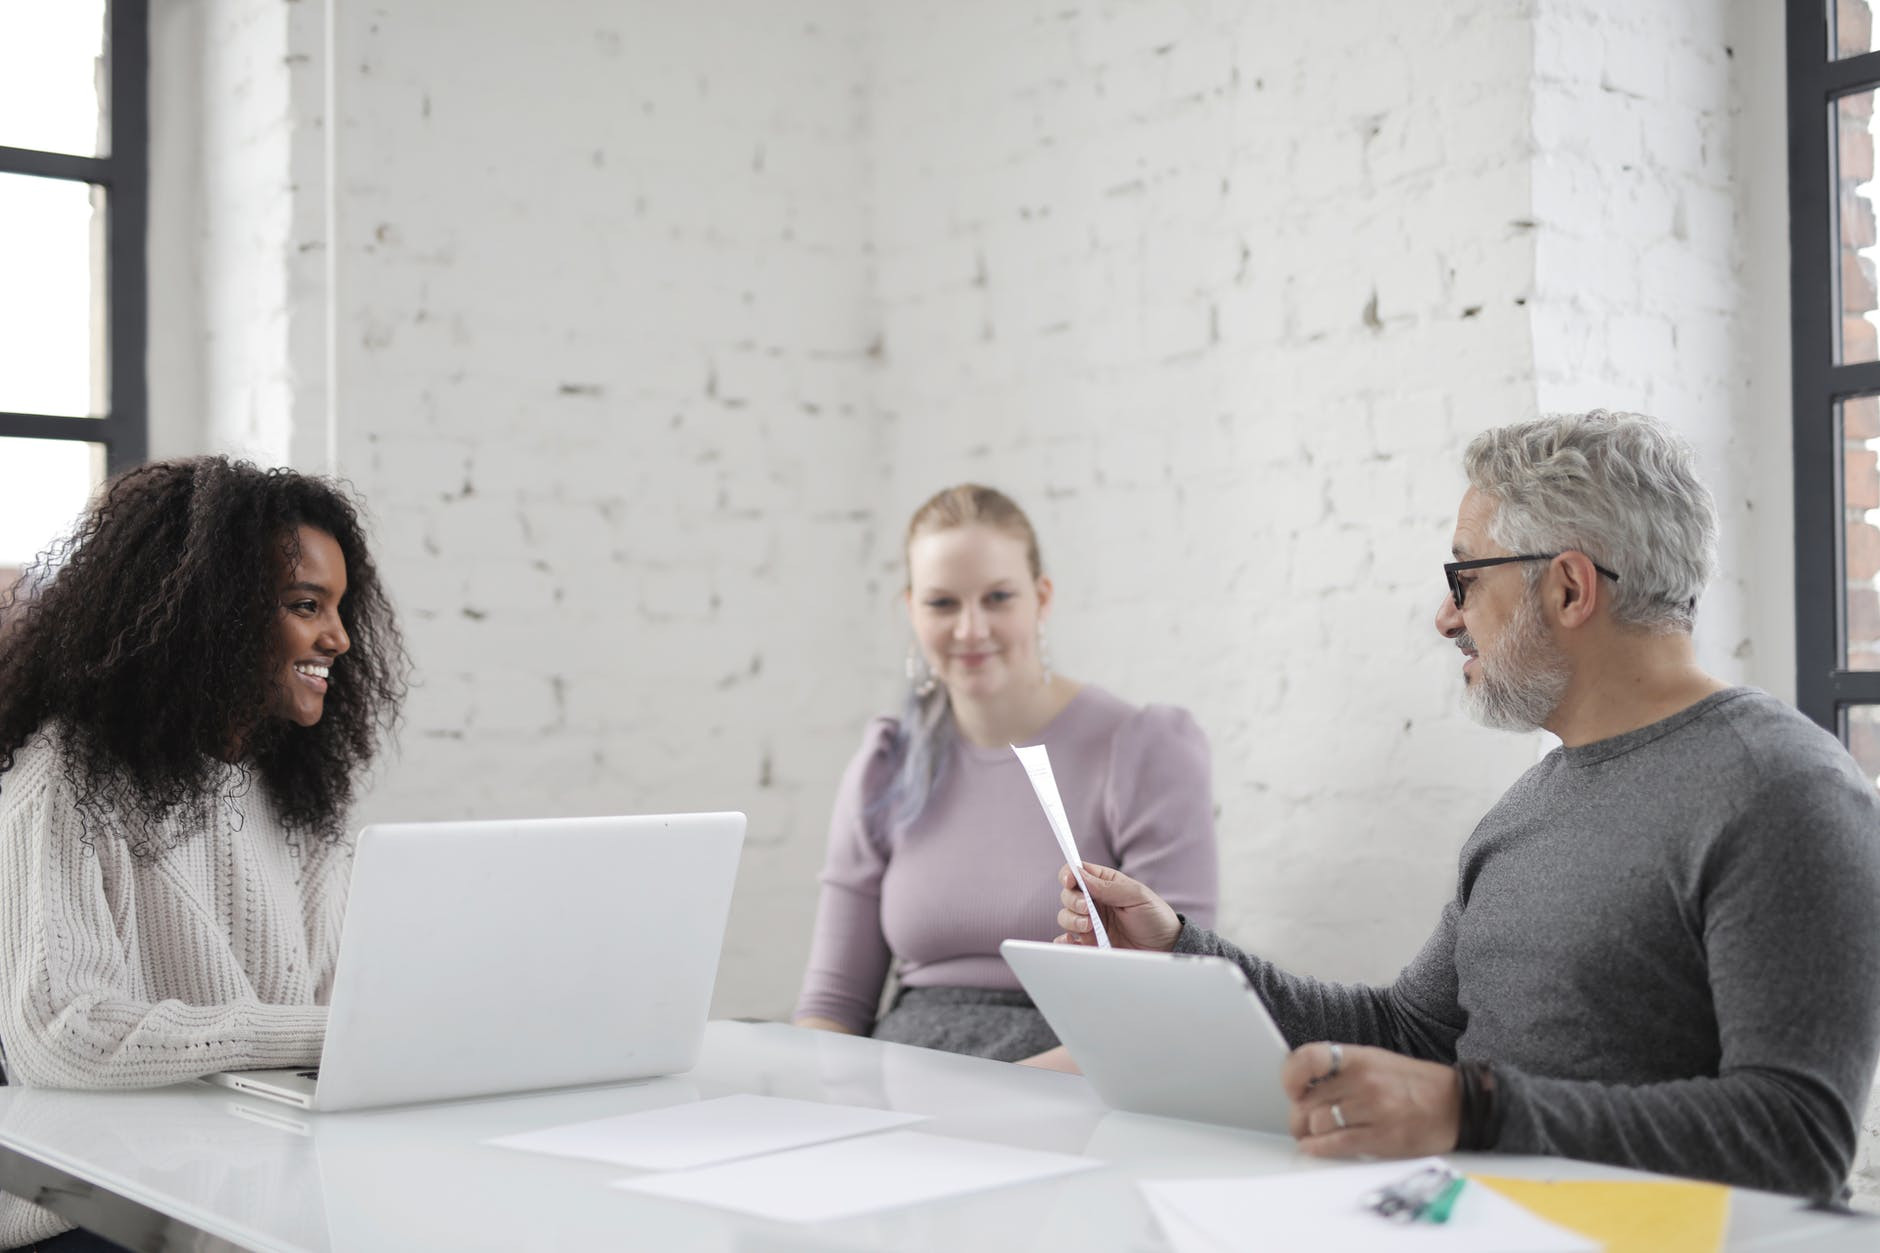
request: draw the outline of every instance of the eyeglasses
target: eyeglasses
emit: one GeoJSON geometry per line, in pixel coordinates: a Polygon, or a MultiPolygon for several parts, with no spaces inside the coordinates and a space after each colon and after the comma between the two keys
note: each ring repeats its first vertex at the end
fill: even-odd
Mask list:
{"type": "MultiPolygon", "coordinates": [[[[1455,606],[1459,611],[1464,606],[1466,587],[1458,578],[1458,572],[1518,562],[1545,561],[1558,557],[1561,553],[1545,553],[1486,558],[1467,561],[1444,563],[1444,571],[1455,606]]],[[[1594,562],[1594,570],[1616,582],[1621,578],[1618,574],[1594,562]]]]}

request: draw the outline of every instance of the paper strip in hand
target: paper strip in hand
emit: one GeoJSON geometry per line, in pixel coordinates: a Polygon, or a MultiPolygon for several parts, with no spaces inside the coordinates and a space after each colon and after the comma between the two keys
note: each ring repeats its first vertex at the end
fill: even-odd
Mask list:
{"type": "Polygon", "coordinates": [[[1090,908],[1089,915],[1098,946],[1104,948],[1112,947],[1083,874],[1081,861],[1058,791],[1046,747],[1042,745],[1020,747],[1012,744],[1012,750],[1022,763],[1056,840],[1090,908]]]}

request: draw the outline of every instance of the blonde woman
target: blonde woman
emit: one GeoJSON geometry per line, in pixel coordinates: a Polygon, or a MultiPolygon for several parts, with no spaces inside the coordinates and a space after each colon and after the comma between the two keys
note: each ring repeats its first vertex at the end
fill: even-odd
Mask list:
{"type": "Polygon", "coordinates": [[[1079,847],[1089,860],[1126,867],[1201,926],[1215,915],[1217,874],[1207,740],[1189,714],[1169,706],[1134,707],[1097,687],[1052,672],[1044,643],[1054,595],[1031,523],[1012,499],[991,488],[966,483],[937,493],[916,511],[907,530],[905,600],[914,637],[904,715],[873,720],[838,789],[811,955],[795,1017],[798,1024],[1005,1060],[1025,1060],[1058,1044],[998,954],[1004,938],[1047,940],[1057,934],[1054,874],[1062,859],[1010,744],[1046,744],[1079,847]],[[885,981],[897,962],[900,989],[892,1007],[876,1021],[885,981]]]}

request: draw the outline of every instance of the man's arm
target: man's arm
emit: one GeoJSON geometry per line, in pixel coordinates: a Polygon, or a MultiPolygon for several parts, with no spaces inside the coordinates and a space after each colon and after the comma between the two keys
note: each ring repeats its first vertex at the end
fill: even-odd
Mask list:
{"type": "Polygon", "coordinates": [[[1175,941],[1175,952],[1226,957],[1239,965],[1291,1047],[1320,1040],[1369,1045],[1426,1060],[1449,1063],[1455,1060],[1455,1043],[1466,1021],[1457,1004],[1454,950],[1456,905],[1446,904],[1439,924],[1419,953],[1389,987],[1330,983],[1286,972],[1274,964],[1246,952],[1212,932],[1185,923],[1175,941]]]}
{"type": "Polygon", "coordinates": [[[1498,1150],[1586,1158],[1818,1198],[1839,1194],[1853,1158],[1860,1117],[1880,1046],[1880,804],[1850,767],[1846,774],[1793,774],[1765,792],[1715,844],[1702,867],[1700,920],[1722,1052],[1718,1075],[1634,1086],[1547,1078],[1497,1068],[1504,1115],[1498,1150]]]}
{"type": "Polygon", "coordinates": [[[1497,1151],[1568,1156],[1826,1200],[1839,1195],[1852,1160],[1857,1122],[1837,1094],[1808,1083],[1791,1071],[1736,1071],[1724,1076],[1633,1086],[1535,1077],[1497,1066],[1498,1087],[1505,1110],[1497,1151]]]}
{"type": "MultiPolygon", "coordinates": [[[[1238,964],[1269,1010],[1290,1048],[1315,1039],[1365,1044],[1444,1063],[1454,1061],[1454,1044],[1465,1023],[1458,1005],[1454,958],[1456,905],[1446,905],[1437,929],[1390,988],[1332,984],[1290,974],[1238,948],[1213,932],[1188,923],[1152,890],[1114,869],[1085,862],[1082,871],[1102,915],[1109,938],[1118,948],[1224,957],[1238,964]]],[[[1095,944],[1087,902],[1068,865],[1059,870],[1061,943],[1095,944]]]]}

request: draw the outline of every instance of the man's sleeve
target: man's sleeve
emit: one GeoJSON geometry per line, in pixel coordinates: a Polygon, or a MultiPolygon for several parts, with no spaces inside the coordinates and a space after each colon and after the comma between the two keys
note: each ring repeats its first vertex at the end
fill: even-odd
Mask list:
{"type": "Polygon", "coordinates": [[[1413,961],[1389,987],[1330,983],[1288,973],[1271,963],[1247,953],[1212,932],[1185,922],[1176,942],[1175,952],[1226,957],[1238,963],[1291,1048],[1315,1040],[1370,1045],[1427,1060],[1449,1063],[1455,1061],[1455,1042],[1466,1020],[1457,1003],[1454,951],[1457,907],[1453,901],[1446,905],[1438,926],[1413,961]]]}
{"type": "Polygon", "coordinates": [[[1718,1076],[1633,1086],[1538,1077],[1496,1068],[1505,1117],[1496,1147],[1502,1151],[1573,1156],[1818,1198],[1839,1194],[1853,1158],[1861,1110],[1880,1049],[1880,802],[1850,770],[1803,772],[1767,789],[1715,846],[1700,871],[1701,923],[1721,1044],[1718,1076]]]}

